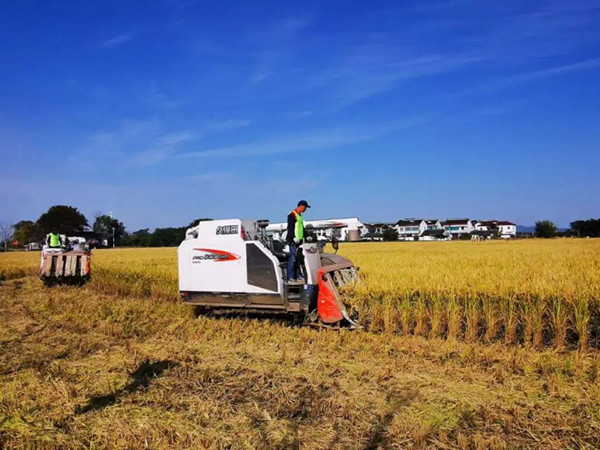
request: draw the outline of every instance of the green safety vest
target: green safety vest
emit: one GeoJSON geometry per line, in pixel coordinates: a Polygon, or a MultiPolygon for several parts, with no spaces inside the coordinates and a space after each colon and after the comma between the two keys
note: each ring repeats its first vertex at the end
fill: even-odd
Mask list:
{"type": "Polygon", "coordinates": [[[294,228],[295,237],[301,240],[305,239],[304,238],[304,220],[302,214],[294,210],[293,212],[295,215],[296,219],[295,230],[294,228]]]}
{"type": "Polygon", "coordinates": [[[60,245],[60,236],[57,234],[51,233],[50,236],[50,247],[59,247],[60,245]]]}

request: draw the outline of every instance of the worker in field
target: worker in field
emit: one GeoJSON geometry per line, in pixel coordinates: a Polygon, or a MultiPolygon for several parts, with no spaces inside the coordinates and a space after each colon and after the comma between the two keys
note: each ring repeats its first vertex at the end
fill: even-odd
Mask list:
{"type": "Polygon", "coordinates": [[[61,240],[60,235],[55,231],[57,230],[53,230],[46,235],[45,244],[42,248],[40,266],[40,270],[43,268],[45,256],[47,253],[52,252],[61,251],[61,240]]]}
{"type": "Polygon", "coordinates": [[[288,281],[299,281],[298,270],[299,269],[296,263],[296,256],[298,247],[302,244],[304,237],[304,219],[302,215],[310,206],[305,199],[298,202],[298,206],[287,215],[287,238],[286,238],[289,248],[289,258],[287,268],[287,277],[288,281]]]}
{"type": "Polygon", "coordinates": [[[59,248],[61,247],[60,236],[59,234],[55,232],[55,230],[48,234],[46,239],[46,243],[49,248],[59,248]]]}

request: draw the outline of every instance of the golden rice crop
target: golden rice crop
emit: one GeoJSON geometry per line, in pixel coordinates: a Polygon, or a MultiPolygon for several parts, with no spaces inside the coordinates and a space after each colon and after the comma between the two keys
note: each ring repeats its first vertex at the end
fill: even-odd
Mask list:
{"type": "MultiPolygon", "coordinates": [[[[551,344],[558,349],[577,344],[584,351],[600,333],[598,300],[600,296],[600,239],[564,239],[553,240],[492,241],[488,242],[342,243],[340,253],[360,267],[361,281],[351,290],[348,301],[358,309],[362,325],[368,330],[490,342],[520,343],[536,348],[551,344]]],[[[94,252],[91,286],[102,293],[128,295],[178,302],[176,248],[137,249],[100,250],[94,252]]],[[[10,253],[0,256],[0,278],[14,278],[37,273],[39,253],[10,253]]]]}
{"type": "Polygon", "coordinates": [[[404,332],[465,339],[471,341],[482,339],[488,342],[501,339],[508,343],[519,341],[534,347],[540,347],[550,342],[559,350],[568,343],[577,341],[582,350],[587,347],[590,337],[598,334],[598,323],[600,288],[600,240],[563,239],[550,241],[540,240],[473,242],[354,244],[343,245],[340,252],[361,267],[361,281],[354,289],[352,301],[361,313],[361,320],[365,326],[373,328],[387,327],[404,332]],[[396,314],[384,310],[373,300],[385,298],[384,308],[394,308],[400,312],[396,314]],[[377,318],[381,313],[392,319],[382,322],[377,318]]]}

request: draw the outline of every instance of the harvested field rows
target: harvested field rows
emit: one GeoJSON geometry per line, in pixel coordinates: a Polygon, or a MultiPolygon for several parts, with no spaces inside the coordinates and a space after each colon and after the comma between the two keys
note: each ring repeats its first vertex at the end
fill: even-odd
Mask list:
{"type": "Polygon", "coordinates": [[[295,326],[284,320],[200,317],[176,299],[176,249],[111,250],[94,252],[94,280],[83,288],[65,287],[44,288],[36,276],[39,253],[0,255],[0,446],[8,448],[356,448],[395,448],[418,447],[453,448],[596,448],[600,446],[600,356],[594,348],[557,350],[546,345],[554,345],[551,300],[560,299],[565,305],[566,344],[577,346],[574,305],[585,300],[590,318],[596,313],[598,260],[599,241],[572,241],[494,243],[370,244],[342,245],[342,252],[362,267],[363,282],[351,293],[367,327],[378,332],[322,331],[295,326]],[[493,298],[500,302],[512,297],[515,303],[515,339],[506,346],[504,310],[498,309],[497,334],[487,332],[486,304],[493,298]],[[538,327],[543,327],[541,350],[534,349],[533,335],[527,336],[522,299],[542,299],[546,308],[538,327]],[[435,310],[430,299],[449,300],[460,313],[452,317],[450,308],[435,310]],[[478,335],[469,334],[469,321],[477,319],[478,335]]]}

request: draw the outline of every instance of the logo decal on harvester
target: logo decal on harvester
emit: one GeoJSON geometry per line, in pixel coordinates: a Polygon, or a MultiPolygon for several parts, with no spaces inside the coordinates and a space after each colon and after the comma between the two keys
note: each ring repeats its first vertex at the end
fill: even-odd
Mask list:
{"type": "Polygon", "coordinates": [[[192,257],[192,263],[199,263],[203,261],[224,262],[237,260],[241,258],[240,256],[227,251],[221,250],[202,248],[195,248],[192,250],[204,252],[200,255],[196,255],[192,257]]]}
{"type": "Polygon", "coordinates": [[[218,226],[216,229],[216,234],[219,235],[225,235],[238,234],[238,225],[229,225],[225,226],[218,226]]]}

